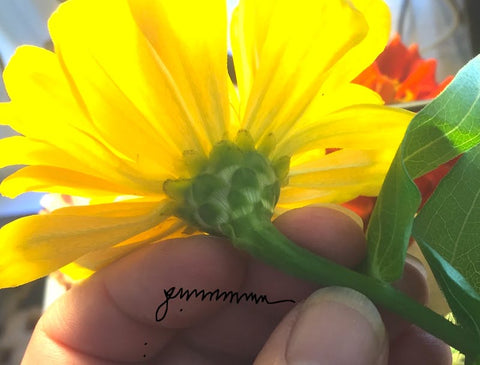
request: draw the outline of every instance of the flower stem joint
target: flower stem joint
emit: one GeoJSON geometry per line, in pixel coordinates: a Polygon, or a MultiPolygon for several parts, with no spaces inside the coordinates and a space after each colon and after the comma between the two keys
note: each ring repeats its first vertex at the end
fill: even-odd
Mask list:
{"type": "Polygon", "coordinates": [[[289,158],[284,156],[273,163],[263,154],[255,149],[253,140],[247,131],[239,131],[235,142],[224,140],[215,145],[195,176],[189,179],[167,180],[164,185],[164,192],[176,202],[176,215],[191,225],[211,234],[225,236],[234,239],[236,235],[236,228],[252,221],[265,222],[270,221],[280,193],[280,187],[285,183],[288,172],[289,158]]]}

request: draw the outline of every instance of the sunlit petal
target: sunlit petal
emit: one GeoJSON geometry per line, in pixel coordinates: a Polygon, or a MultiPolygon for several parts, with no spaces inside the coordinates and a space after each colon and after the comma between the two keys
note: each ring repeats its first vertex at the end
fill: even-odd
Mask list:
{"type": "Polygon", "coordinates": [[[314,150],[298,155],[292,161],[288,185],[282,192],[278,205],[278,212],[310,204],[321,203],[339,203],[348,201],[360,195],[371,196],[378,195],[384,177],[387,172],[396,149],[366,150],[359,150],[343,149],[321,156],[322,150],[314,150]]]}
{"type": "Polygon", "coordinates": [[[338,201],[350,200],[353,195],[346,190],[342,190],[340,189],[335,191],[328,189],[311,189],[301,188],[287,187],[282,190],[282,194],[275,210],[278,215],[286,211],[302,207],[307,205],[323,203],[332,203],[338,201]]]}
{"type": "MultiPolygon", "coordinates": [[[[115,185],[115,183],[78,172],[73,170],[46,166],[27,166],[13,173],[2,181],[0,185],[0,192],[5,196],[12,198],[29,191],[49,193],[59,193],[92,198],[103,197],[109,197],[111,201],[115,197],[121,195],[130,195],[147,196],[147,191],[130,189],[128,187],[115,185]]],[[[158,192],[151,195],[158,198],[163,196],[163,192],[157,187],[158,192]]],[[[154,190],[154,185],[151,189],[154,190]]]]}
{"type": "Polygon", "coordinates": [[[2,244],[2,254],[0,258],[0,287],[7,287],[16,286],[39,278],[71,262],[90,251],[108,247],[151,228],[160,223],[165,217],[168,207],[166,203],[125,202],[101,206],[88,206],[64,208],[47,215],[30,216],[19,219],[3,227],[0,231],[0,240],[2,244]]]}
{"type": "Polygon", "coordinates": [[[101,142],[90,121],[73,96],[69,86],[55,54],[39,48],[28,46],[19,47],[4,71],[4,78],[6,87],[12,102],[0,104],[0,124],[7,124],[20,133],[33,139],[43,141],[49,141],[57,135],[62,137],[55,140],[55,145],[58,149],[68,151],[73,155],[91,159],[97,170],[108,168],[116,158],[101,142]]]}
{"type": "MultiPolygon", "coordinates": [[[[132,163],[112,152],[102,141],[101,137],[73,95],[57,58],[53,53],[38,48],[26,46],[18,49],[5,71],[4,76],[7,89],[13,102],[0,104],[0,124],[7,124],[32,140],[29,143],[39,149],[51,151],[52,159],[48,162],[44,159],[42,164],[57,166],[73,156],[80,161],[70,164],[76,166],[80,171],[115,180],[118,184],[135,185],[142,184],[142,175],[145,180],[156,179],[163,180],[172,176],[171,172],[174,165],[169,164],[152,166],[142,171],[143,161],[140,157],[132,163]],[[52,145],[52,138],[56,141],[52,145]],[[32,63],[33,58],[36,62],[32,63]]],[[[17,139],[18,146],[6,141],[17,153],[23,156],[26,152],[20,151],[25,147],[29,152],[35,147],[27,147],[28,141],[17,139]]]]}
{"type": "MultiPolygon", "coordinates": [[[[249,95],[241,95],[242,98],[248,98],[244,113],[244,127],[250,131],[255,140],[259,140],[273,131],[276,135],[281,135],[294,126],[318,92],[332,67],[353,47],[363,40],[369,30],[363,15],[354,9],[350,2],[325,0],[313,1],[302,0],[293,6],[289,0],[267,1],[275,5],[269,19],[268,26],[261,24],[255,30],[261,49],[256,44],[257,38],[248,37],[243,39],[233,37],[232,42],[251,42],[235,46],[239,51],[245,48],[249,49],[250,58],[239,63],[241,67],[257,67],[249,73],[255,76],[249,95]],[[256,54],[257,62],[248,61],[256,54]]],[[[239,10],[237,23],[240,28],[256,14],[251,9],[257,8],[246,0],[239,4],[243,9],[239,10]]],[[[248,27],[256,26],[257,21],[248,27]]],[[[262,6],[268,8],[267,4],[262,6]]]]}
{"type": "Polygon", "coordinates": [[[361,12],[365,19],[368,25],[368,32],[362,41],[347,52],[331,69],[328,79],[323,86],[325,90],[331,90],[338,86],[351,81],[370,65],[383,50],[387,43],[390,33],[390,25],[391,21],[390,12],[388,6],[384,1],[372,0],[349,0],[357,10],[361,12]]]}
{"type": "MultiPolygon", "coordinates": [[[[0,168],[12,165],[39,165],[61,167],[70,167],[75,166],[75,170],[87,172],[96,171],[90,167],[85,166],[81,160],[76,157],[62,151],[58,147],[42,141],[34,140],[21,136],[11,137],[0,139],[0,168]]],[[[3,109],[0,103],[0,115],[3,109]]]]}
{"type": "Polygon", "coordinates": [[[158,63],[168,75],[171,89],[178,97],[177,103],[182,104],[185,114],[185,124],[189,127],[185,132],[197,135],[205,150],[209,150],[212,144],[222,139],[227,131],[229,110],[228,89],[226,28],[227,24],[226,2],[222,0],[212,0],[207,3],[194,0],[183,1],[173,0],[128,0],[135,21],[155,51],[158,63]]]}
{"type": "Polygon", "coordinates": [[[291,136],[277,147],[277,153],[291,155],[314,148],[344,148],[374,150],[396,150],[407,127],[414,114],[399,108],[388,108],[376,105],[360,105],[345,108],[325,116],[320,120],[313,120],[292,132],[291,136]]]}
{"type": "MultiPolygon", "coordinates": [[[[143,246],[151,244],[158,243],[159,241],[174,238],[184,237],[187,235],[182,232],[185,227],[185,223],[174,217],[172,217],[162,222],[162,224],[129,239],[114,246],[103,249],[90,252],[76,260],[75,263],[77,267],[81,267],[87,269],[87,273],[96,271],[128,254],[133,251],[143,246]]],[[[78,272],[77,276],[81,274],[78,272]]]]}
{"type": "Polygon", "coordinates": [[[92,270],[90,270],[74,262],[73,262],[69,264],[59,269],[59,270],[69,278],[69,280],[78,281],[85,279],[92,275],[95,272],[92,270]]]}
{"type": "Polygon", "coordinates": [[[383,105],[383,101],[379,94],[366,87],[355,84],[348,83],[339,86],[329,91],[321,91],[316,95],[303,115],[297,122],[295,127],[281,134],[276,132],[277,140],[277,149],[273,156],[276,157],[286,153],[282,150],[284,141],[290,141],[293,135],[297,135],[299,131],[312,125],[312,120],[318,127],[324,123],[328,123],[331,114],[339,111],[345,108],[351,108],[354,106],[362,108],[365,105],[383,105]]]}
{"type": "Polygon", "coordinates": [[[260,57],[268,30],[271,17],[273,13],[275,2],[270,0],[262,1],[246,1],[242,0],[234,10],[231,22],[231,41],[235,70],[239,92],[241,100],[241,115],[244,115],[246,105],[257,71],[259,67],[260,57]]]}
{"type": "Polygon", "coordinates": [[[142,172],[161,170],[164,162],[171,162],[181,157],[180,141],[188,141],[189,136],[180,134],[180,130],[174,128],[168,136],[160,123],[171,124],[173,115],[169,115],[172,109],[165,110],[156,106],[167,104],[157,102],[168,100],[168,94],[162,95],[162,76],[157,66],[152,52],[131,18],[128,6],[125,1],[69,1],[61,6],[49,20],[49,29],[63,68],[69,79],[71,88],[78,98],[99,134],[109,145],[111,149],[135,163],[142,172]],[[158,145],[165,147],[162,159],[158,158],[158,145]],[[89,27],[84,26],[88,20],[89,27]]]}
{"type": "Polygon", "coordinates": [[[385,175],[391,162],[392,157],[390,153],[382,151],[372,150],[353,150],[343,149],[326,155],[321,158],[292,166],[289,175],[289,186],[295,187],[328,189],[333,190],[339,188],[352,187],[353,191],[357,185],[364,187],[368,183],[374,183],[377,191],[381,184],[380,177],[385,175]]]}

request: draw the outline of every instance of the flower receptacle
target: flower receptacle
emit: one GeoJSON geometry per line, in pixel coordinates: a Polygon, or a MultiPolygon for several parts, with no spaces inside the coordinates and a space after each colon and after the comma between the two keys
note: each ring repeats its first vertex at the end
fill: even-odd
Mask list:
{"type": "Polygon", "coordinates": [[[261,153],[254,149],[253,139],[243,130],[237,136],[236,143],[226,140],[219,143],[213,147],[209,157],[197,175],[189,179],[169,180],[164,185],[164,192],[177,203],[176,214],[191,225],[209,233],[233,238],[236,222],[241,222],[245,216],[255,217],[263,221],[270,221],[276,204],[279,197],[281,185],[288,173],[289,158],[280,159],[274,164],[261,153]]]}

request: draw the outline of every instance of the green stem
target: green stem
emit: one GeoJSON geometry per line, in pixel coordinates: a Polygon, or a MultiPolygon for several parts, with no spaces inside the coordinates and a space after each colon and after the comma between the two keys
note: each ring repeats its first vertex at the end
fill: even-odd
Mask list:
{"type": "Polygon", "coordinates": [[[247,251],[260,260],[294,276],[324,285],[349,287],[364,294],[377,304],[396,313],[410,322],[418,326],[465,354],[478,354],[480,346],[475,336],[465,329],[453,323],[394,288],[389,284],[372,277],[361,274],[319,256],[293,243],[277,230],[270,222],[263,224],[254,219],[249,219],[248,225],[245,221],[235,225],[235,233],[232,239],[236,247],[247,251]]]}

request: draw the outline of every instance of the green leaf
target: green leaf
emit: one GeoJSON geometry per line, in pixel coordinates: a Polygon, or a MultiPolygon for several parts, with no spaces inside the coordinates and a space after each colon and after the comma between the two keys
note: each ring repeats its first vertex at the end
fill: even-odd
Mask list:
{"type": "Polygon", "coordinates": [[[456,269],[425,241],[419,236],[417,241],[426,259],[454,314],[456,320],[461,326],[470,331],[478,345],[475,353],[466,354],[478,356],[480,353],[480,296],[462,275],[456,269]]]}
{"type": "Polygon", "coordinates": [[[466,356],[465,365],[480,365],[480,356],[476,356],[475,358],[468,356],[466,356]]]}
{"type": "MultiPolygon", "coordinates": [[[[415,238],[427,242],[435,251],[461,274],[479,294],[480,292],[480,246],[479,242],[480,232],[480,145],[465,153],[457,162],[449,173],[442,180],[415,220],[413,233],[415,238]]],[[[477,315],[480,317],[480,307],[477,315]]]]}
{"type": "Polygon", "coordinates": [[[367,232],[368,251],[367,258],[367,270],[370,275],[385,281],[390,282],[397,280],[401,275],[406,253],[406,249],[411,232],[413,221],[413,217],[418,208],[421,201],[421,196],[416,186],[405,170],[398,152],[390,168],[372,214],[367,232]]]}
{"type": "Polygon", "coordinates": [[[478,350],[469,357],[480,356],[480,246],[478,240],[480,232],[480,146],[476,146],[464,154],[440,183],[435,191],[416,218],[413,227],[413,234],[433,272],[435,277],[447,300],[458,323],[473,333],[478,344],[478,350]]]}
{"type": "Polygon", "coordinates": [[[412,180],[423,175],[480,143],[480,58],[476,57],[461,70],[446,90],[415,116],[409,126],[386,178],[372,215],[367,233],[368,248],[367,267],[369,274],[382,280],[390,282],[397,280],[402,274],[406,251],[413,224],[413,220],[421,201],[420,194],[412,180]]]}

